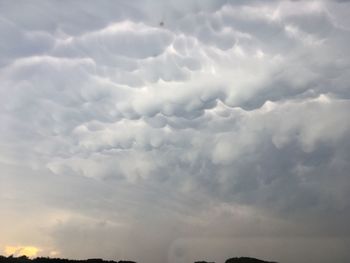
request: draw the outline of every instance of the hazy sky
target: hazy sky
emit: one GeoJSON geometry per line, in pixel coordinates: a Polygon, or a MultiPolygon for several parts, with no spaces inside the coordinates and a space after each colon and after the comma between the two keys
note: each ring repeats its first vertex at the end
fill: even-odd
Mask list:
{"type": "Polygon", "coordinates": [[[324,262],[343,263],[350,261],[350,66],[350,4],[346,1],[244,1],[177,0],[53,1],[0,0],[0,254],[20,254],[77,258],[102,257],[106,259],[129,259],[144,263],[187,263],[196,260],[211,260],[219,263],[232,256],[251,256],[289,263],[324,262]]]}

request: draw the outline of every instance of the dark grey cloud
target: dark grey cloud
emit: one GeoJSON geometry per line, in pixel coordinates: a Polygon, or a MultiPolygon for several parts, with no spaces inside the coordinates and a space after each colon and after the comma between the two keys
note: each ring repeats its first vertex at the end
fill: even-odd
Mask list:
{"type": "Polygon", "coordinates": [[[231,256],[247,255],[289,262],[330,261],[347,262],[350,256],[346,249],[349,243],[348,222],[350,218],[349,142],[350,126],[347,121],[349,109],[349,21],[346,15],[350,5],[345,2],[320,1],[185,1],[76,1],[68,4],[64,1],[21,1],[14,3],[2,1],[0,5],[0,83],[0,193],[1,223],[5,229],[0,240],[0,252],[8,246],[36,246],[42,255],[82,258],[86,257],[127,258],[143,262],[188,262],[204,258],[219,261],[231,256]]]}

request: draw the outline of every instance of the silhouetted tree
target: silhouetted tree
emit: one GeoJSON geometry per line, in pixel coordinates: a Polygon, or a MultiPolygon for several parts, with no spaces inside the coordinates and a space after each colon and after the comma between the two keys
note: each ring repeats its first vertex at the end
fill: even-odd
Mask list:
{"type": "Polygon", "coordinates": [[[275,263],[277,262],[264,261],[259,259],[246,257],[234,257],[236,258],[231,258],[226,260],[225,263],[275,263]]]}

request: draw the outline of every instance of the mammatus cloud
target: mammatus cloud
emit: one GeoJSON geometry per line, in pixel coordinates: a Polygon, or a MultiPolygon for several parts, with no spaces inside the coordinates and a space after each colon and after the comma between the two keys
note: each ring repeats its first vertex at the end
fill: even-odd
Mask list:
{"type": "Polygon", "coordinates": [[[232,256],[253,256],[288,262],[316,260],[320,262],[346,262],[350,257],[347,248],[350,242],[347,224],[350,217],[349,141],[350,129],[347,116],[350,108],[349,95],[349,35],[348,3],[328,1],[237,1],[233,3],[224,1],[103,1],[98,4],[92,1],[76,1],[67,5],[60,2],[35,2],[21,1],[17,3],[0,2],[0,32],[3,37],[0,46],[0,133],[0,189],[1,229],[0,248],[12,248],[17,253],[26,253],[25,248],[37,248],[35,254],[78,258],[97,257],[120,259],[125,258],[142,262],[188,262],[200,259],[219,261],[232,256]]]}

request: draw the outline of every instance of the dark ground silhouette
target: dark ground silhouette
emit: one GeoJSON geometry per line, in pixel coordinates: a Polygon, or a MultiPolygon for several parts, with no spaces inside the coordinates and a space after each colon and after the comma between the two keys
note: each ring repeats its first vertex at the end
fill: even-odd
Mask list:
{"type": "MultiPolygon", "coordinates": [[[[6,256],[0,256],[0,263],[137,263],[133,261],[122,260],[118,261],[109,260],[105,260],[98,258],[82,260],[75,260],[56,258],[40,257],[31,259],[25,256],[13,257],[15,256],[4,257],[6,256]]],[[[226,260],[225,263],[275,263],[277,262],[265,261],[254,258],[244,257],[234,257],[236,258],[231,258],[226,260]]],[[[216,262],[197,261],[193,263],[214,263],[216,262]]]]}
{"type": "Polygon", "coordinates": [[[244,257],[240,257],[238,258],[231,258],[226,260],[225,263],[276,263],[278,262],[266,261],[254,258],[244,257]]]}
{"type": "Polygon", "coordinates": [[[39,257],[31,259],[25,256],[16,257],[12,256],[7,257],[1,256],[0,257],[0,263],[137,263],[133,261],[122,260],[118,261],[109,260],[105,260],[98,258],[89,259],[83,260],[74,260],[57,258],[39,257]]]}

